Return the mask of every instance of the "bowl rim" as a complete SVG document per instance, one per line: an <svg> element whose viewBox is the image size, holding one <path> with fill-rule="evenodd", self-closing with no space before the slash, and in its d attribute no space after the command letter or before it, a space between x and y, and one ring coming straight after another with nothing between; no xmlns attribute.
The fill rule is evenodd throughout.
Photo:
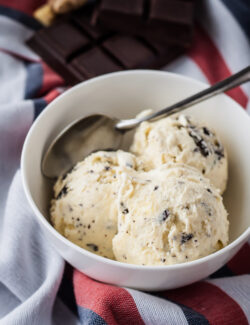
<svg viewBox="0 0 250 325"><path fill-rule="evenodd" d="M40 211L36 205L33 199L27 182L25 170L26 158L28 154L28 146L34 130L44 116L52 109L55 104L63 98L75 92L79 88L101 80L128 75L141 75L145 74L150 75L167 75L171 78L183 79L184 81L193 83L193 84L202 88L205 88L209 85L205 83L187 76L171 72L159 70L138 69L138 70L121 71L105 74L82 82L68 89L57 97L51 102L45 108L32 124L26 136L23 146L21 156L21 176L25 194L29 204L33 210L38 221L41 224L53 235L67 246L74 250L75 250L84 255L86 254L88 258L92 258L97 261L111 266L124 268L125 269L145 271L158 271L177 270L185 267L189 268L190 267L208 262L234 248L242 241L248 237L250 237L250 226L237 238L226 246L219 250L208 255L192 261L169 265L141 265L126 263L106 258L91 252L73 243L58 232L50 223ZM231 101L239 107L240 114L244 113L250 124L250 117L242 107L232 98L225 94L221 94L218 96L223 96Z"/></svg>

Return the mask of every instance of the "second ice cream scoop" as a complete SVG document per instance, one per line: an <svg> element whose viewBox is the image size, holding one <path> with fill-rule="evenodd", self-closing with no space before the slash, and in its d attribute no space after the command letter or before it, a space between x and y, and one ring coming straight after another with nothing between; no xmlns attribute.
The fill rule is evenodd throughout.
<svg viewBox="0 0 250 325"><path fill-rule="evenodd" d="M72 168L76 163L95 151L100 150L117 150L121 143L122 137L125 131L135 128L144 121L154 121L181 111L185 109L220 93L224 92L250 80L250 66L244 69L224 80L175 104L146 116L127 120L120 120L102 115L92 115L76 121L65 128L51 143L43 156L41 168L44 176L50 178L54 178L63 174Z"/></svg>

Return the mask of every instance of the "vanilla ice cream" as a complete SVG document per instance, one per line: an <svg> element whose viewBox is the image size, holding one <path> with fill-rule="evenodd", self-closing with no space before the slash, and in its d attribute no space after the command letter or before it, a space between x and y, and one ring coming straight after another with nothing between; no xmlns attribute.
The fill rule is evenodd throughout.
<svg viewBox="0 0 250 325"><path fill-rule="evenodd" d="M131 151L140 157L145 162L147 170L152 169L166 163L171 162L183 163L196 168L206 177L209 178L213 185L223 193L226 187L228 174L227 153L221 142L213 131L209 129L201 123L196 122L194 119L183 115L165 118L155 122L144 122L137 128L131 148Z"/></svg>
<svg viewBox="0 0 250 325"><path fill-rule="evenodd" d="M117 197L120 185L120 177L124 174L130 174L131 172L141 168L138 164L138 160L132 154L121 151L115 152L98 152L91 155L81 162L76 165L71 172L66 175L66 177L59 178L54 187L55 199L52 200L51 211L51 220L53 225L60 233L71 241L79 246L95 253L112 259L114 257L112 249L112 240L117 231Z"/></svg>
<svg viewBox="0 0 250 325"><path fill-rule="evenodd" d="M172 164L168 165L163 165L148 172L140 172L131 175L123 173L121 186L118 196L118 231L113 240L113 249L116 260L127 263L143 265L163 265L180 263L197 259L207 255L225 246L228 242L228 225L227 214L218 190L196 169L181 164Z"/></svg>

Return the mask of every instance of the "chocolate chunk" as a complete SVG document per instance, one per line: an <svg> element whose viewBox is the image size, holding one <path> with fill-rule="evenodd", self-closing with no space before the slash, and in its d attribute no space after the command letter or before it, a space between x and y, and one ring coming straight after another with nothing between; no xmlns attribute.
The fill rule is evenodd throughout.
<svg viewBox="0 0 250 325"><path fill-rule="evenodd" d="M192 239L194 236L192 233L186 234L188 233L182 233L181 240L181 244L183 244Z"/></svg>
<svg viewBox="0 0 250 325"><path fill-rule="evenodd" d="M87 243L86 246L93 250L95 252L97 252L99 249L100 248L96 245L92 243Z"/></svg>
<svg viewBox="0 0 250 325"><path fill-rule="evenodd" d="M224 153L224 149L222 148L219 150L220 149L216 150L215 151L216 156L217 154L218 160L219 160L225 157Z"/></svg>
<svg viewBox="0 0 250 325"><path fill-rule="evenodd" d="M122 210L123 215L124 214L128 214L129 212L128 208L126 208Z"/></svg>
<svg viewBox="0 0 250 325"><path fill-rule="evenodd" d="M155 186L154 189L154 191L158 190L159 186Z"/></svg>
<svg viewBox="0 0 250 325"><path fill-rule="evenodd" d="M165 210L161 213L159 217L159 221L162 222L166 221L170 214L169 210L167 209Z"/></svg>
<svg viewBox="0 0 250 325"><path fill-rule="evenodd" d="M105 171L109 171L110 170L110 166L105 166L105 169L104 167Z"/></svg>
<svg viewBox="0 0 250 325"><path fill-rule="evenodd" d="M56 200L60 199L68 193L68 187L65 185L61 190L58 195L57 194Z"/></svg>
<svg viewBox="0 0 250 325"><path fill-rule="evenodd" d="M159 68L173 59L183 51L183 47L158 44L154 37L145 36L135 37L116 32L108 32L104 29L91 25L91 16L94 6L91 4L84 6L83 10L77 10L66 15L61 15L55 23L49 27L43 28L36 32L27 43L34 51L38 53L47 64L64 78L67 84L74 84L87 79L103 74L127 69L146 68ZM124 3L128 2L121 0Z"/></svg>
<svg viewBox="0 0 250 325"><path fill-rule="evenodd" d="M199 149L201 153L204 157L207 157L209 154L210 153L205 141L204 140L201 136L192 130L192 131L189 132L189 136L192 137L192 138Z"/></svg>
<svg viewBox="0 0 250 325"><path fill-rule="evenodd" d="M210 131L205 127L203 127L203 130L204 134L208 135L209 136L210 135Z"/></svg>
<svg viewBox="0 0 250 325"><path fill-rule="evenodd" d="M211 189L207 188L206 190L210 193L212 193Z"/></svg>
<svg viewBox="0 0 250 325"><path fill-rule="evenodd" d="M92 21L96 26L102 26L108 29L128 34L150 37L162 41L160 42L179 44L183 46L187 46L190 45L192 39L194 11L194 1L176 0L125 0L101 0L99 6L95 11Z"/></svg>

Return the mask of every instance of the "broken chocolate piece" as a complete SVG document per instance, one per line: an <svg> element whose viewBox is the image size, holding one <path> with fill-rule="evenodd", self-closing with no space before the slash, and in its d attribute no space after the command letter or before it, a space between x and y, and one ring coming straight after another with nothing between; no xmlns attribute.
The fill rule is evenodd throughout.
<svg viewBox="0 0 250 325"><path fill-rule="evenodd" d="M65 185L61 190L58 195L57 194L56 200L60 199L67 194L68 190L67 186Z"/></svg>
<svg viewBox="0 0 250 325"><path fill-rule="evenodd" d="M93 4L88 4L84 8L62 16L52 25L46 28L42 28L31 37L27 43L36 53L38 53L47 64L65 79L66 83L72 85L90 78L107 73L129 69L146 68L159 68L172 60L183 51L183 47L172 46L159 44L154 38L127 36L117 32L108 32L102 28L92 26L90 22L90 17L93 10Z"/></svg>
<svg viewBox="0 0 250 325"><path fill-rule="evenodd" d="M99 250L98 246L92 243L87 243L86 246L93 250L95 252L97 252Z"/></svg>
<svg viewBox="0 0 250 325"><path fill-rule="evenodd" d="M159 217L159 221L162 222L166 221L170 214L169 210L167 209L165 210L161 213Z"/></svg>
<svg viewBox="0 0 250 325"><path fill-rule="evenodd" d="M104 27L108 29L128 34L142 36L156 39L166 44L167 43L178 44L186 47L190 45L192 39L193 29L194 7L194 1L176 0L145 0L101 0L92 17L92 23L95 25Z"/></svg>
<svg viewBox="0 0 250 325"><path fill-rule="evenodd" d="M201 136L192 130L189 132L189 136L192 137L192 138L199 149L201 153L204 157L207 157L209 154L210 153L205 141L204 140Z"/></svg>
<svg viewBox="0 0 250 325"><path fill-rule="evenodd" d="M188 233L182 233L181 240L181 244L183 244L192 239L194 236L192 233L186 234Z"/></svg>

